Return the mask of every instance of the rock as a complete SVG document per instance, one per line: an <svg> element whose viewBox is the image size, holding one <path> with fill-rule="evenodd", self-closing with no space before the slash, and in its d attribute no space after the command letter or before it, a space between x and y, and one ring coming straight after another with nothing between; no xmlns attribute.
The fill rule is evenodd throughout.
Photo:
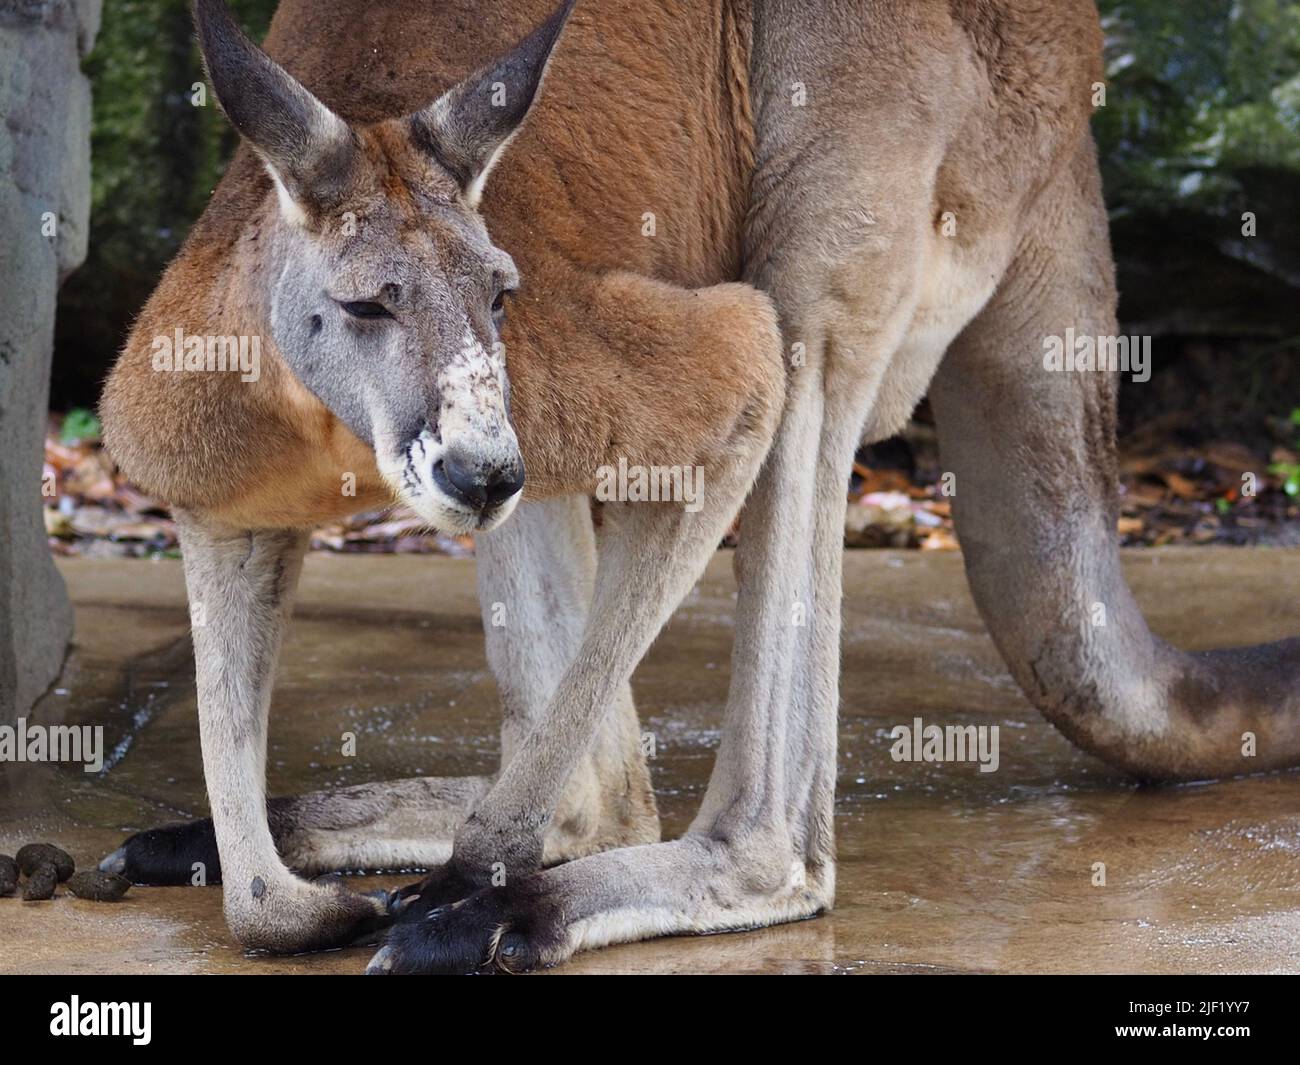
<svg viewBox="0 0 1300 1065"><path fill-rule="evenodd" d="M42 447L46 417L56 295L60 283L85 257L89 211L90 87L80 68L98 25L101 0L2 0L0 6L0 202L0 397L0 510L6 521L0 540L0 724L24 715L58 676L71 635L72 615L63 582L49 555L41 514Z"/></svg>
<svg viewBox="0 0 1300 1065"><path fill-rule="evenodd" d="M121 876L96 869L83 871L74 875L67 884L72 894L80 898L106 902L116 901L124 896L131 885L130 881Z"/></svg>
<svg viewBox="0 0 1300 1065"><path fill-rule="evenodd" d="M11 895L17 886L19 875L17 865L14 859L7 855L0 855L0 897Z"/></svg>
<svg viewBox="0 0 1300 1065"><path fill-rule="evenodd" d="M56 886L59 880L58 873L54 866L46 864L39 867L30 875L23 888L22 897L24 901L41 901L53 898Z"/></svg>
<svg viewBox="0 0 1300 1065"><path fill-rule="evenodd" d="M68 880L73 874L75 868L73 860L69 854L56 846L43 843L33 843L26 845L19 850L16 859L17 868L25 875L31 877L40 867L48 865L54 868L60 882Z"/></svg>

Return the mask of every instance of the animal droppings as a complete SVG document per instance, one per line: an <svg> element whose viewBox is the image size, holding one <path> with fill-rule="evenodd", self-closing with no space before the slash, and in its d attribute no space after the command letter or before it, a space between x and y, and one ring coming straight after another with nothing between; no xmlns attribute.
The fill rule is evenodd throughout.
<svg viewBox="0 0 1300 1065"><path fill-rule="evenodd" d="M119 875L95 869L78 872L70 879L68 886L71 893L79 898L103 902L112 902L122 898L132 884L129 880Z"/></svg>
<svg viewBox="0 0 1300 1065"><path fill-rule="evenodd" d="M14 859L7 855L0 855L0 897L7 896L13 893L18 883L19 873L17 865Z"/></svg>
<svg viewBox="0 0 1300 1065"><path fill-rule="evenodd" d="M24 901L39 901L53 898L56 885L59 880L58 871L53 864L43 864L30 874L23 888L22 897Z"/></svg>
<svg viewBox="0 0 1300 1065"><path fill-rule="evenodd" d="M68 880L74 872L74 861L68 853L53 845L42 843L32 843L24 846L18 851L16 859L17 865L23 875L30 877L43 865L51 865L56 871L59 883Z"/></svg>

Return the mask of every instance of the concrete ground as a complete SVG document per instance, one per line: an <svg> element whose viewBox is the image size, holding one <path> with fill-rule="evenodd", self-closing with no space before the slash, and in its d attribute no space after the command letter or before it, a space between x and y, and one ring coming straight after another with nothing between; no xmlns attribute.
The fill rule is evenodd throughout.
<svg viewBox="0 0 1300 1065"><path fill-rule="evenodd" d="M974 611L956 555L856 551L848 556L837 827L840 857L838 908L824 918L757 932L626 945L578 956L555 972L1300 972L1300 776L1292 773L1161 790L1141 790L1071 746L1031 709L1010 680ZM287 640L273 712L269 761L272 794L403 776L491 772L497 757L494 683L485 665L471 562L429 557L316 557L308 559L296 621ZM77 644L59 686L32 714L33 723L103 724L108 761L101 775L66 766L0 764L0 853L30 841L56 841L88 867L134 830L205 813L183 583L178 562L69 560L60 564L77 607ZM219 888L134 888L120 903L0 900L0 972L357 973L371 953L369 947L291 958L245 956L222 925ZM645 728L658 738L654 775L668 835L684 829L708 779L728 677L734 591L728 556L720 555L637 672L634 683ZM1188 648L1266 641L1300 633L1300 550L1175 549L1135 552L1125 560L1129 578L1157 633ZM1000 725L1000 768L983 774L975 764L902 763L891 760L889 730L920 715L927 723ZM408 883L409 875L357 878L357 885ZM359 738L354 758L339 754L345 730ZM1106 864L1106 886L1092 884L1098 861Z"/></svg>

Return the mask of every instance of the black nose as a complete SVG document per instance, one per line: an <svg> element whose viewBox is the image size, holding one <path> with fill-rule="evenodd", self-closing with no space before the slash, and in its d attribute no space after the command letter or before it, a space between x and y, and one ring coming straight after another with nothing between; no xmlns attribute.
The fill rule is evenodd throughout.
<svg viewBox="0 0 1300 1065"><path fill-rule="evenodd" d="M505 501L522 489L525 477L522 461L502 466L484 466L469 459L461 453L449 449L434 467L434 478L443 490L472 509L482 511Z"/></svg>

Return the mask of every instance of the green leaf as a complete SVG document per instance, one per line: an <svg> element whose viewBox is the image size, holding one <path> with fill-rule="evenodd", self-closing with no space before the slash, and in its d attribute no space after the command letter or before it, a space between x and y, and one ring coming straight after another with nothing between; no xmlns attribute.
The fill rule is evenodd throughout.
<svg viewBox="0 0 1300 1065"><path fill-rule="evenodd" d="M89 442L99 440L101 433L101 423L93 411L83 408L72 408L64 418L60 430L60 440L64 443L83 441Z"/></svg>

